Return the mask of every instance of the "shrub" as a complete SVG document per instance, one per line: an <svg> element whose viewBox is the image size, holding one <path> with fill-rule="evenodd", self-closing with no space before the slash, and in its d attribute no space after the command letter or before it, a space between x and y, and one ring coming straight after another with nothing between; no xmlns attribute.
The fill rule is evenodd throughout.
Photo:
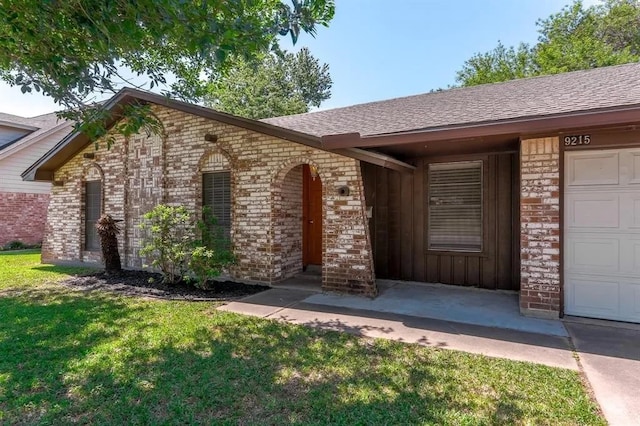
<svg viewBox="0 0 640 426"><path fill-rule="evenodd" d="M189 281L194 277L196 287L207 288L209 280L219 275L223 271L224 267L234 262L235 258L229 249L229 241L226 237L221 227L217 226L215 219L206 208L202 220L196 221L184 206L175 206L159 205L144 215L145 222L139 227L148 231L148 236L144 246L139 253L151 259L151 265L159 269L163 276L163 283L174 284L182 279Z"/></svg>
<svg viewBox="0 0 640 426"><path fill-rule="evenodd" d="M4 250L20 250L24 249L29 248L29 246L18 240L7 242L3 247Z"/></svg>
<svg viewBox="0 0 640 426"><path fill-rule="evenodd" d="M236 260L233 254L230 250L230 243L228 239L224 234L223 228L217 225L217 220L209 208L203 209L203 219L197 222L197 226L201 240L194 241L189 263L190 270L196 278L197 282L197 286L204 289L208 288L208 281L220 275L226 266L231 264Z"/></svg>
<svg viewBox="0 0 640 426"><path fill-rule="evenodd" d="M140 225L141 229L148 231L148 236L143 247L139 253L151 259L151 266L158 268L162 274L164 283L174 284L182 279L186 275L188 266L188 259L194 239L194 223L188 210L183 206L171 206L160 204L143 216L145 221Z"/></svg>

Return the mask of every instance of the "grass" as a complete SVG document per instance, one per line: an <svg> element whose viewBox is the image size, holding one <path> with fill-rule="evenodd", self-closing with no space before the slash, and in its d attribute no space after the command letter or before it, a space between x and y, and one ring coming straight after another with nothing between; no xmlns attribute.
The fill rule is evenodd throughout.
<svg viewBox="0 0 640 426"><path fill-rule="evenodd" d="M82 269L38 265L38 252L15 253L0 252L0 424L340 424L443 424L466 425L507 424L605 424L584 390L578 375L571 371L387 341L368 339L216 311L216 304L143 300L96 292L77 292L54 283Z"/></svg>

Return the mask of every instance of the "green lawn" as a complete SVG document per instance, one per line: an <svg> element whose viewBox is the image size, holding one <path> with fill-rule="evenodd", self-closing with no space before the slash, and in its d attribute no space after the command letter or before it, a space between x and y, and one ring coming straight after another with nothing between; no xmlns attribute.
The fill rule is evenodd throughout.
<svg viewBox="0 0 640 426"><path fill-rule="evenodd" d="M54 283L82 270L40 265L38 252L4 253L0 253L0 424L343 424L451 424L455 425L516 424L605 424L582 387L579 375L570 371L382 340L373 340L215 311L216 304L143 300L95 292L76 292Z"/></svg>

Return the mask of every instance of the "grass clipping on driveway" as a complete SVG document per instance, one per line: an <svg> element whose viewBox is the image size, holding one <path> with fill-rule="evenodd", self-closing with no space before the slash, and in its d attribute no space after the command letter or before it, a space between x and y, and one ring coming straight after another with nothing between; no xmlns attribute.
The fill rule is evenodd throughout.
<svg viewBox="0 0 640 426"><path fill-rule="evenodd" d="M0 253L0 424L63 424L68 423L125 424L374 424L605 424L585 392L577 372L389 341L362 339L357 337L215 311L217 304L147 300L97 292L78 292L54 283L82 270L39 265L39 253Z"/></svg>

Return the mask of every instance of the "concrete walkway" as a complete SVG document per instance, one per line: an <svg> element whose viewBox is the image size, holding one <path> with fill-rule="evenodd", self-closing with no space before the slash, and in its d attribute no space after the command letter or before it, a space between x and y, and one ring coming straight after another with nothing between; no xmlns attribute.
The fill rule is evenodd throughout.
<svg viewBox="0 0 640 426"><path fill-rule="evenodd" d="M315 304L344 307L379 312L383 312L469 324L510 329L534 333L569 337L567 332L561 321L531 318L520 315L517 292L497 291L438 284L431 284L386 280L378 280L379 296L374 299L325 293L311 296L304 302Z"/></svg>
<svg viewBox="0 0 640 426"><path fill-rule="evenodd" d="M342 306L323 305L308 302L318 295L313 292L288 289L272 289L220 307L222 310L267 318L375 338L384 338L405 342L458 350L495 357L538 363L551 366L577 370L578 366L572 354L570 343L566 337L526 332L503 328L489 327L400 314L391 312L365 310Z"/></svg>
<svg viewBox="0 0 640 426"><path fill-rule="evenodd" d="M610 425L640 425L640 326L612 327L615 323L603 321L597 324L551 321L527 323L517 312L517 301L502 300L503 295L493 292L497 297L493 301L480 291L447 287L442 289L422 285L415 289L408 283L385 283L380 296L375 299L330 295L288 287L272 289L220 307L222 310L375 338L383 338L441 348L457 350L494 357L535 363L584 372ZM475 307L484 306L485 310L476 312L480 323L471 323L473 318L462 314L468 303L465 294L458 294L459 289L480 300ZM453 290L445 304L439 292ZM432 303L426 308L421 298L429 293ZM513 306L496 310L498 300ZM574 347L579 357L574 356Z"/></svg>

